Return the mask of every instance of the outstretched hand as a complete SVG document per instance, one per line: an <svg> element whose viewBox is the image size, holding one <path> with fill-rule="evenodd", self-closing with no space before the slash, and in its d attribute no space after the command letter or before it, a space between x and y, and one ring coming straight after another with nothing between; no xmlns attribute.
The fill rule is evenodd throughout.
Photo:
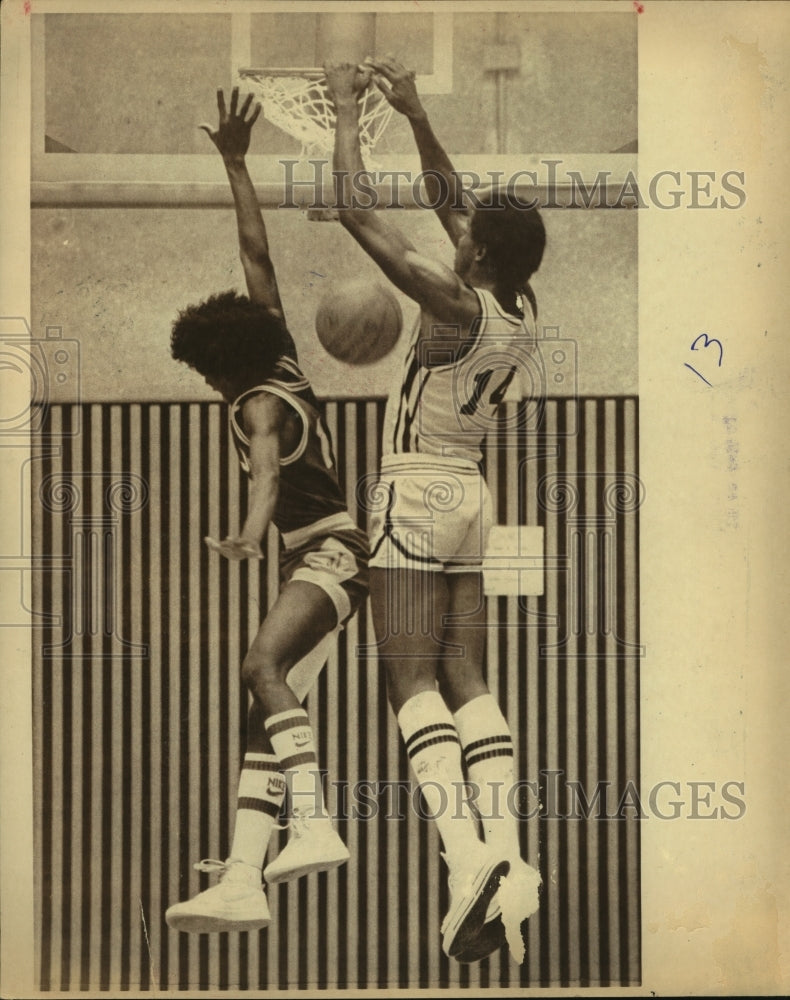
<svg viewBox="0 0 790 1000"><path fill-rule="evenodd" d="M384 56L379 59L366 58L364 62L373 72L373 81L389 103L394 109L410 118L421 116L424 112L416 87L414 71L408 70L392 56Z"/></svg>
<svg viewBox="0 0 790 1000"><path fill-rule="evenodd" d="M246 559L262 559L263 556L260 545L238 537L234 538L229 537L221 541L207 536L204 541L211 550L234 562Z"/></svg>
<svg viewBox="0 0 790 1000"><path fill-rule="evenodd" d="M226 109L224 93L220 87L217 92L217 101L219 116L219 123L217 129L213 129L209 124L202 124L198 127L206 132L223 157L228 158L245 156L249 147L251 129L261 111L261 104L257 103L251 116L246 118L253 100L253 93L248 94L239 110L238 108L239 88L234 86L231 96L229 113Z"/></svg>
<svg viewBox="0 0 790 1000"><path fill-rule="evenodd" d="M345 63L325 65L324 69L327 89L330 97L335 104L345 101L356 101L368 86L373 72L357 64Z"/></svg>

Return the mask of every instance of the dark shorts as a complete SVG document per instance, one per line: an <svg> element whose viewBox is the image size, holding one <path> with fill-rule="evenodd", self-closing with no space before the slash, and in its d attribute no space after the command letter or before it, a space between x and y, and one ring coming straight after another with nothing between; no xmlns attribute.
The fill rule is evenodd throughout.
<svg viewBox="0 0 790 1000"><path fill-rule="evenodd" d="M292 548L284 548L280 558L280 573L281 585L297 580L309 582L321 587L331 598L337 611L339 624L346 622L358 609L367 597L369 545L366 534L358 528L345 528L325 533L319 533Z"/></svg>

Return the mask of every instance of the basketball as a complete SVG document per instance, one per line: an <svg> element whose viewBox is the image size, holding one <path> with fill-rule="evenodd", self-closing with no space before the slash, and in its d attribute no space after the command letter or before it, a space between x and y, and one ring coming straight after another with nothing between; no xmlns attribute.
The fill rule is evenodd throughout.
<svg viewBox="0 0 790 1000"><path fill-rule="evenodd" d="M363 278L355 278L333 284L332 288L324 293L318 305L315 322L318 339L326 351L335 358L348 364L357 365L371 364L385 357L394 347L400 335L402 324L402 312L398 301L393 292L379 281Z"/></svg>

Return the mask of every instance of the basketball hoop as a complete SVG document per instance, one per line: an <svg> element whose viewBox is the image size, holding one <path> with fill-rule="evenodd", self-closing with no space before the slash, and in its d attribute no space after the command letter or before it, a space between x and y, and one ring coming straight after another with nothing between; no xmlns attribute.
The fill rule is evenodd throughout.
<svg viewBox="0 0 790 1000"><path fill-rule="evenodd" d="M239 76L260 100L265 118L300 142L302 157L332 156L336 118L335 109L326 87L324 73L321 69L277 68L267 69L244 68L239 70ZM362 156L368 162L376 144L390 120L393 110L382 94L370 85L360 97L359 133Z"/></svg>

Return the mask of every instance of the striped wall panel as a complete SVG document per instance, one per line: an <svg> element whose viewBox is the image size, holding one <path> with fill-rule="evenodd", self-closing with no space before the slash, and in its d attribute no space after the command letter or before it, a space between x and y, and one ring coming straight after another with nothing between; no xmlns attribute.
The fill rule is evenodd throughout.
<svg viewBox="0 0 790 1000"><path fill-rule="evenodd" d="M489 442L487 469L498 523L539 524L545 529L545 587L542 597L489 597L488 680L516 732L524 854L542 870L542 908L528 924L526 962L517 967L504 952L472 967L449 962L441 953L439 925L449 900L436 830L419 816L409 789L406 761L374 658L356 656L374 637L368 610L350 622L308 702L328 780L328 799L353 858L347 866L269 890L273 924L260 934L192 937L171 932L162 919L166 906L210 884L191 864L202 857L224 857L229 843L247 705L238 677L241 658L277 590L275 537L262 564L233 564L211 557L201 538L233 531L245 514L246 490L225 425L226 409L218 404L53 406L34 470L33 501L37 609L47 614L35 642L34 693L37 966L42 991L105 990L467 987L633 985L640 979L639 832L627 794L638 790L638 548L637 403L631 398L545 401L537 435L511 436L520 411L510 403ZM353 514L364 524L355 486L377 466L383 405L375 401L327 402L326 411Z"/></svg>

